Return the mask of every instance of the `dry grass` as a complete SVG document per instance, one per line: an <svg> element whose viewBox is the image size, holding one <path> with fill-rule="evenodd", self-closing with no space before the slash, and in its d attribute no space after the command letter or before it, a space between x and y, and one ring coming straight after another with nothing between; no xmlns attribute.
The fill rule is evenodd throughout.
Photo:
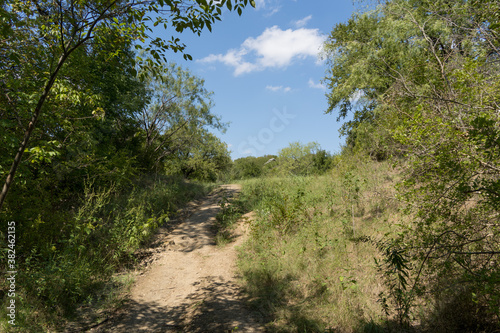
<svg viewBox="0 0 500 333"><path fill-rule="evenodd" d="M349 160L342 163L328 174L323 176L283 178L266 178L244 182L243 195L258 197L255 209L256 217L252 225L252 236L240 253L240 269L246 283L247 288L254 300L253 304L267 315L269 332L349 332L364 331L375 332L380 331L383 321L378 295L385 287L378 276L374 258L378 253L373 243L366 241L366 237L377 239L394 229L393 225L400 222L393 188L397 173L386 163L377 163Z"/></svg>

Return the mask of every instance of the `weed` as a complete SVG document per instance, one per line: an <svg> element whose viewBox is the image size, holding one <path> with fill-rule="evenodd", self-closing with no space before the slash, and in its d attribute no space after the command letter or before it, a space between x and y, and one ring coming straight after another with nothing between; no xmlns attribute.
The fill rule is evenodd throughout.
<svg viewBox="0 0 500 333"><path fill-rule="evenodd" d="M219 202L220 209L216 216L216 221L214 226L216 233L215 240L217 245L224 245L230 243L232 240L232 229L234 228L234 224L240 219L243 214L249 211L249 206L244 197L229 198L225 193Z"/></svg>
<svg viewBox="0 0 500 333"><path fill-rule="evenodd" d="M379 292L387 290L379 278L372 258L379 255L373 243L359 241L369 236L379 236L387 231L397 211L391 207L372 215L372 206L386 206L381 196L373 196L374 189L389 188L382 175L388 169L387 165L366 166L362 163L347 161L342 166L323 176L270 178L263 178L244 181L242 194L252 201L257 218L252 223L252 234L240 253L239 265L247 289L254 300L254 305L267 316L270 331L281 332L351 332L360 327L361 323L374 323L370 329L366 324L366 331L376 332L381 324L381 304L377 302Z"/></svg>
<svg viewBox="0 0 500 333"><path fill-rule="evenodd" d="M383 291L379 295L379 301L385 314L389 317L391 313L391 309L395 310L398 324L404 328L408 328L410 324L410 313L413 303L413 297L412 290L408 290L408 283L410 267L409 266L409 260L406 258L405 251L396 245L389 242L379 242L379 248L383 253L384 257L382 261L376 261L377 266L384 278L384 282L388 288L388 298Z"/></svg>
<svg viewBox="0 0 500 333"><path fill-rule="evenodd" d="M27 237L20 237L17 246L19 266L23 268L16 277L16 295L19 299L16 303L16 321L18 329L28 332L62 331L64 322L75 319L79 312L79 307L100 304L105 307L113 303L114 293L106 291L107 297L101 291L109 287L109 282L115 272L135 262L133 254L140 246L148 241L158 226L165 224L181 205L194 198L208 192L210 186L194 183L187 183L179 178L157 176L140 179L135 186L126 191L119 191L112 187L103 191L88 183L79 204L69 211L54 211L50 214L40 215L28 223L20 223L19 234ZM9 317L5 316L7 297L1 297L0 302L0 328L10 327L4 321ZM4 290L3 280L0 284L0 291ZM116 282L116 287L123 284Z"/></svg>

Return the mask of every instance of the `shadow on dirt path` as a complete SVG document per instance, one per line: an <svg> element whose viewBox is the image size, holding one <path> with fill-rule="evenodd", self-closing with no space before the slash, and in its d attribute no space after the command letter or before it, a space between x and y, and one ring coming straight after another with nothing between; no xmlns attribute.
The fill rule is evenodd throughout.
<svg viewBox="0 0 500 333"><path fill-rule="evenodd" d="M246 297L237 283L236 268L236 248L244 241L248 226L239 225L234 242L223 247L216 247L214 239L214 234L212 226L219 208L218 203L223 196L230 197L236 195L240 189L240 185L224 185L212 193L205 199L187 210L184 219L173 231L161 230L153 246L160 248L157 252L156 259L145 272L138 276L131 290L128 301L111 319L87 332L212 332L264 332L261 315L248 309Z"/></svg>

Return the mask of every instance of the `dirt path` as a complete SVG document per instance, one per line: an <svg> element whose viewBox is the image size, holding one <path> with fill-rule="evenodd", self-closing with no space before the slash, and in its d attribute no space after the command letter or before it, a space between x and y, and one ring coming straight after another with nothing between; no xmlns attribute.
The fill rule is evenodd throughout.
<svg viewBox="0 0 500 333"><path fill-rule="evenodd" d="M222 189L213 193L199 204L192 208L192 213L170 233L160 234L160 249L155 260L143 274L137 277L136 282L132 288L129 301L115 317L90 332L98 332L259 332L265 332L259 323L261 319L258 313L251 312L245 305L245 296L237 285L235 273L236 249L244 240L247 226L242 224L237 230L238 236L234 242L223 247L216 247L211 226L219 208L217 204L224 191L229 197L240 190L239 185L224 185Z"/></svg>

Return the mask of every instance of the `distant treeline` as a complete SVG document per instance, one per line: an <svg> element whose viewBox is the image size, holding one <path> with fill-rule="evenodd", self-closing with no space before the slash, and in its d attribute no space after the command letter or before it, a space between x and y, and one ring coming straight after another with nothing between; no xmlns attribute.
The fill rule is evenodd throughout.
<svg viewBox="0 0 500 333"><path fill-rule="evenodd" d="M324 150L316 143L301 144L300 142L293 142L288 147L281 149L277 155L267 155L259 157L250 156L237 159L233 162L230 173L231 179L245 179L263 176L304 175L322 174L333 167L335 164L335 156Z"/></svg>

